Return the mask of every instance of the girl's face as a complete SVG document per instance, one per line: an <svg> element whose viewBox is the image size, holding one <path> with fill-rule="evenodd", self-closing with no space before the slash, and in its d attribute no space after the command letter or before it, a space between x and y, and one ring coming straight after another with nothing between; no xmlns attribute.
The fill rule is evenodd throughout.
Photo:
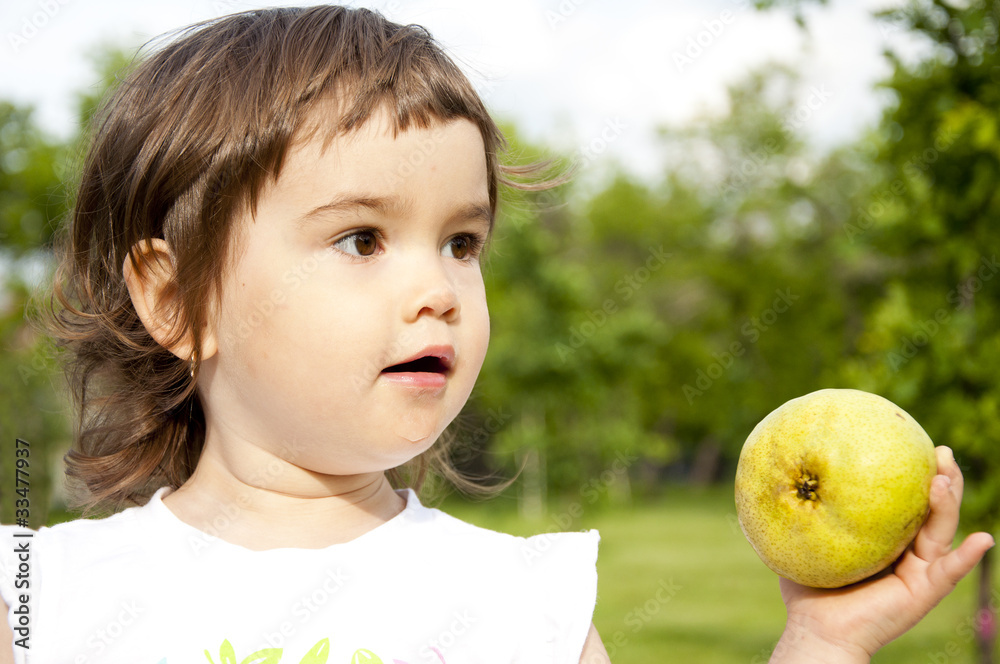
<svg viewBox="0 0 1000 664"><path fill-rule="evenodd" d="M460 411L471 392L488 348L489 320L478 252L491 226L484 145L477 127L466 119L406 130L394 138L385 115L376 115L355 133L337 138L324 151L321 136L291 148L279 180L263 190L256 217L240 220L234 234L236 265L225 277L220 310L212 317L218 352L205 360L199 384L208 420L208 442L236 452L249 443L305 469L329 475L354 475L393 468L426 450ZM430 358L392 372L385 370L418 357Z"/></svg>

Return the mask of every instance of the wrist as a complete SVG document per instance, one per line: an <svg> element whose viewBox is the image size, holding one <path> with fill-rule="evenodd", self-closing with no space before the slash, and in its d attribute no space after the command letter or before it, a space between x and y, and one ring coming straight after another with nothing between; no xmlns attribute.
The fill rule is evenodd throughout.
<svg viewBox="0 0 1000 664"><path fill-rule="evenodd" d="M769 660L770 664L867 664L870 660L870 654L862 647L841 641L824 638L818 634L816 630L789 620L784 631Z"/></svg>

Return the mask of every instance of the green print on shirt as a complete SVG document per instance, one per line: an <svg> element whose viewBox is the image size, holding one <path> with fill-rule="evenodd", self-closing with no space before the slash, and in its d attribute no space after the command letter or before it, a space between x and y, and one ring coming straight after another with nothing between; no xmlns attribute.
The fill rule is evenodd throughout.
<svg viewBox="0 0 1000 664"><path fill-rule="evenodd" d="M242 660L238 659L230 642L226 639L219 648L219 664L280 664L283 648L270 648L262 649L252 653ZM322 639L302 658L298 664L327 664L330 653L329 639ZM383 664L382 660L369 650L359 649L353 655L350 664ZM215 664L209 651L205 649L205 656L211 664Z"/></svg>

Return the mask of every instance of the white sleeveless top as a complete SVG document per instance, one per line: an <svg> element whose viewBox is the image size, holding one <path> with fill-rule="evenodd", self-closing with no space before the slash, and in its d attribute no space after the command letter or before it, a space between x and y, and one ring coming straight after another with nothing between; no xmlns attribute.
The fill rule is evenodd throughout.
<svg viewBox="0 0 1000 664"><path fill-rule="evenodd" d="M578 664L596 603L598 531L541 535L525 539L481 529L421 505L413 491L399 492L408 502L401 514L354 540L322 549L283 548L255 551L215 538L179 520L163 503L164 487L148 503L100 520L79 520L36 531L0 525L0 594L9 607L8 621L13 631L17 664L186 664L194 662L228 664Z"/></svg>

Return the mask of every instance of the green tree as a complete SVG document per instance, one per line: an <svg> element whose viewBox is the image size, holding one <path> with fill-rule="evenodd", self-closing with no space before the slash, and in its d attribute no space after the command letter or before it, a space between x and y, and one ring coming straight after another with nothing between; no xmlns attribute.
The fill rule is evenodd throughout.
<svg viewBox="0 0 1000 664"><path fill-rule="evenodd" d="M877 157L882 165L872 197L852 214L852 231L857 242L875 249L887 267L884 288L867 311L855 361L847 367L847 375L861 384L881 392L915 414L935 441L953 447L968 482L962 520L968 528L995 531L1000 523L1000 394L1000 266L997 262L1000 243L998 184L1000 180L1000 61L997 51L998 5L982 1L958 4L920 0L883 16L898 28L923 39L927 55L913 64L891 55L895 73L886 84L898 101L883 117ZM993 556L989 553L981 565L980 604L977 638L983 662L991 662L995 633L991 599Z"/></svg>
<svg viewBox="0 0 1000 664"><path fill-rule="evenodd" d="M51 344L27 324L25 319L35 305L30 302L51 267L52 238L59 221L68 211L69 199L62 179L67 170L68 148L42 134L34 121L31 109L0 102L0 262L3 266L0 281L0 405L0 448L3 452L0 462L0 522L15 522L15 498L27 499L30 506L29 525L36 527L45 523L52 483L49 466L55 449L66 444L67 430L64 405L53 368L54 351ZM26 475L16 473L15 438L21 438L30 445ZM16 488L24 489L25 485L16 482L27 480L27 496L14 494Z"/></svg>
<svg viewBox="0 0 1000 664"><path fill-rule="evenodd" d="M78 166L87 138L85 129L100 100L130 60L120 49L103 48L91 55L99 74L99 83L76 97L81 130L67 140L57 140L47 135L36 123L32 108L0 101L0 396L0 478L0 523L14 523L15 475L15 438L22 438L30 444L30 525L37 527L46 522L54 481L63 475L57 466L57 452L69 446L70 424L69 404L58 369L58 349L28 321L38 319L39 307L46 306L46 293L54 267L53 242L71 207Z"/></svg>
<svg viewBox="0 0 1000 664"><path fill-rule="evenodd" d="M639 294L634 305L652 313L666 329L647 368L646 408L659 410L663 426L682 449L693 481L719 480L722 467L733 467L747 433L765 414L785 400L826 385L846 352L843 331L852 324L855 292L867 277L856 265L851 246L842 232L842 218L851 198L864 190L866 162L849 149L824 156L813 155L794 122L799 78L792 71L770 66L730 89L729 107L737 110L722 117L709 118L686 130L663 131L664 152L671 157L663 182L651 192L621 180L597 196L587 210L601 246L624 239L637 210L651 209L634 221L643 228L631 245L642 248L641 233L654 233L674 257Z"/></svg>
<svg viewBox="0 0 1000 664"><path fill-rule="evenodd" d="M629 475L638 456L665 458L670 446L644 412L636 357L650 356L661 325L646 310L626 308L614 295L615 281L606 277L605 257L590 251L588 238L566 200L572 193L565 188L543 192L511 193L503 207L489 259L484 268L493 324L490 348L471 407L513 413L516 419L498 432L493 451L507 459L520 459L525 465L521 486L540 504L548 491L594 502L615 491L629 495ZM523 157L539 151L520 147L514 151Z"/></svg>

